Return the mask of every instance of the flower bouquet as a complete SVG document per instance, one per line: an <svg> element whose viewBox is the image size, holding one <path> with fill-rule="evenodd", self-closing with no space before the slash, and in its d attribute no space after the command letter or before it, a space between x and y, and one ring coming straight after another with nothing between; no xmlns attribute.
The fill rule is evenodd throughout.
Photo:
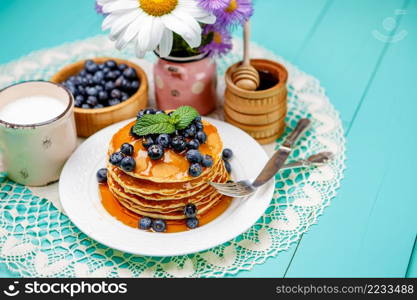
<svg viewBox="0 0 417 300"><path fill-rule="evenodd" d="M155 52L160 58L155 65L154 72L155 89L157 105L162 109L173 109L180 105L192 105L202 114L208 114L216 107L216 65L213 59L228 53L232 48L231 30L246 23L254 11L250 0L97 0L97 11L105 15L102 26L103 30L109 30L110 39L115 41L115 47L120 50L133 43L136 56L141 58L149 51Z"/></svg>

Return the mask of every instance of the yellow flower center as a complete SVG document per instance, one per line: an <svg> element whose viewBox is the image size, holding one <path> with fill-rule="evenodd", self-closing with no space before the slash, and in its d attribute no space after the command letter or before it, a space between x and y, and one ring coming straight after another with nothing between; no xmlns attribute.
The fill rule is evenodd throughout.
<svg viewBox="0 0 417 300"><path fill-rule="evenodd" d="M153 16L158 17L168 14L174 10L178 4L178 0L138 0L140 8L149 15Z"/></svg>
<svg viewBox="0 0 417 300"><path fill-rule="evenodd" d="M213 41L218 44L221 44L222 42L222 35L218 32L214 32L213 37Z"/></svg>
<svg viewBox="0 0 417 300"><path fill-rule="evenodd" d="M237 0L230 0L229 5L225 10L227 13L231 13L235 11L238 7L238 5Z"/></svg>

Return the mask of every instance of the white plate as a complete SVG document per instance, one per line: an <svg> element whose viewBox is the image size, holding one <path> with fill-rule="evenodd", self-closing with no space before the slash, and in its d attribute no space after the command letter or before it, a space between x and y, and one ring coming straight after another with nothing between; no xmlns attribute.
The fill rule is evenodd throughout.
<svg viewBox="0 0 417 300"><path fill-rule="evenodd" d="M252 196L244 199L233 199L232 204L223 214L208 224L189 231L177 233L156 233L128 227L110 215L103 207L100 200L96 178L96 171L105 166L105 155L112 135L130 121L124 121L108 127L98 132L82 143L65 164L60 178L59 187L60 201L65 212L74 224L87 235L106 246L126 252L139 255L156 256L171 256L182 255L202 251L214 247L230 240L249 229L262 215L268 206L273 196L274 184L273 179L261 188ZM225 146L233 150L234 156L231 162L233 170L232 174L235 179L244 179L256 177L267 161L268 157L262 148L256 141L243 131L227 123L217 120L208 118L206 119L217 127Z"/></svg>

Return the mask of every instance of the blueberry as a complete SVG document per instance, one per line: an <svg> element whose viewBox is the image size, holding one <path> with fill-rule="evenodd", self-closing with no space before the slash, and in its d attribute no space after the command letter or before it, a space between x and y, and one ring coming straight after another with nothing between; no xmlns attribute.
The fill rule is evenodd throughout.
<svg viewBox="0 0 417 300"><path fill-rule="evenodd" d="M104 66L102 70L104 74L108 74L106 73L111 72L111 69L105 66Z"/></svg>
<svg viewBox="0 0 417 300"><path fill-rule="evenodd" d="M226 169L226 171L230 174L232 171L231 165L229 161L224 160L224 165Z"/></svg>
<svg viewBox="0 0 417 300"><path fill-rule="evenodd" d="M185 150L186 148L186 143L185 139L181 136L176 136L172 138L171 143L171 147L177 152L181 152Z"/></svg>
<svg viewBox="0 0 417 300"><path fill-rule="evenodd" d="M100 183L105 183L107 180L107 170L106 168L102 168L98 170L96 174L97 181Z"/></svg>
<svg viewBox="0 0 417 300"><path fill-rule="evenodd" d="M95 62L93 60L89 59L88 58L85 62L84 66L86 67L91 64L95 64Z"/></svg>
<svg viewBox="0 0 417 300"><path fill-rule="evenodd" d="M93 96L89 96L86 101L86 103L90 105L90 106L94 106L98 104L98 102L97 97Z"/></svg>
<svg viewBox="0 0 417 300"><path fill-rule="evenodd" d="M202 163L203 167L211 167L213 164L213 158L209 155L205 155L202 160Z"/></svg>
<svg viewBox="0 0 417 300"><path fill-rule="evenodd" d="M105 91L100 91L98 94L98 98L100 102L105 102L108 98L108 93Z"/></svg>
<svg viewBox="0 0 417 300"><path fill-rule="evenodd" d="M140 110L137 114L137 119L139 119L145 114L144 111L145 110Z"/></svg>
<svg viewBox="0 0 417 300"><path fill-rule="evenodd" d="M151 145L148 149L148 153L149 157L153 160L157 160L161 158L164 154L164 152L163 147L157 144L153 144L155 145Z"/></svg>
<svg viewBox="0 0 417 300"><path fill-rule="evenodd" d="M133 132L134 126L132 126L129 132L130 136L131 136L136 139L138 139L142 136L137 135L134 131Z"/></svg>
<svg viewBox="0 0 417 300"><path fill-rule="evenodd" d="M85 100L84 96L80 95L77 95L75 98L75 100L76 102L80 102L82 104Z"/></svg>
<svg viewBox="0 0 417 300"><path fill-rule="evenodd" d="M186 223L187 227L191 229L195 229L199 224L199 220L196 218L188 218L186 221Z"/></svg>
<svg viewBox="0 0 417 300"><path fill-rule="evenodd" d="M129 88L132 92L136 92L138 89L140 85L138 80L137 82L136 80L131 82L130 81Z"/></svg>
<svg viewBox="0 0 417 300"><path fill-rule="evenodd" d="M116 88L127 89L129 85L128 81L122 76L119 76L116 80L115 82L115 86Z"/></svg>
<svg viewBox="0 0 417 300"><path fill-rule="evenodd" d="M86 93L85 88L84 86L80 84L80 85L77 86L77 90L79 95L85 95Z"/></svg>
<svg viewBox="0 0 417 300"><path fill-rule="evenodd" d="M154 144L154 141L152 137L151 136L147 136L147 138L146 136L142 142L143 146L147 149Z"/></svg>
<svg viewBox="0 0 417 300"><path fill-rule="evenodd" d="M127 98L128 100L130 96L126 93L124 92L122 92L121 101L123 102L127 100Z"/></svg>
<svg viewBox="0 0 417 300"><path fill-rule="evenodd" d="M99 93L97 91L94 87L90 87L86 89L86 93L90 96L95 96Z"/></svg>
<svg viewBox="0 0 417 300"><path fill-rule="evenodd" d="M222 158L227 161L231 159L233 156L233 151L231 149L227 148L225 148L222 153Z"/></svg>
<svg viewBox="0 0 417 300"><path fill-rule="evenodd" d="M109 92L115 88L115 85L113 81L107 81L105 84L105 90Z"/></svg>
<svg viewBox="0 0 417 300"><path fill-rule="evenodd" d="M85 67L86 71L91 74L96 72L98 69L97 63L96 65L93 61L93 63L87 64Z"/></svg>
<svg viewBox="0 0 417 300"><path fill-rule="evenodd" d="M189 175L193 176L191 177L196 177L200 175L201 175L202 171L202 169L201 165L197 163L192 163L194 164L191 164L188 171Z"/></svg>
<svg viewBox="0 0 417 300"><path fill-rule="evenodd" d="M196 129L195 125L191 124L191 125L187 127L184 131L184 136L187 137L192 138L194 137L196 133Z"/></svg>
<svg viewBox="0 0 417 300"><path fill-rule="evenodd" d="M202 120L201 116L197 116L194 120L196 122L201 122Z"/></svg>
<svg viewBox="0 0 417 300"><path fill-rule="evenodd" d="M140 220L139 224L139 228L143 230L147 230L151 228L152 224L152 219L148 217L142 217Z"/></svg>
<svg viewBox="0 0 417 300"><path fill-rule="evenodd" d="M192 218L196 217L197 213L197 208L193 203L189 203L185 205L184 210L184 215L188 218Z"/></svg>
<svg viewBox="0 0 417 300"><path fill-rule="evenodd" d="M157 114L165 114L165 111L161 110L158 110L154 113Z"/></svg>
<svg viewBox="0 0 417 300"><path fill-rule="evenodd" d="M187 150L186 156L187 160L191 163L201 163L203 159L203 157L201 153L198 150L192 149L188 151Z"/></svg>
<svg viewBox="0 0 417 300"><path fill-rule="evenodd" d="M136 163L134 159L130 156L127 156L123 158L120 163L120 167L126 172L131 172L135 169L136 165Z"/></svg>
<svg viewBox="0 0 417 300"><path fill-rule="evenodd" d="M74 102L74 106L77 107L81 107L83 103L79 101L75 100Z"/></svg>
<svg viewBox="0 0 417 300"><path fill-rule="evenodd" d="M85 103L83 104L82 104L81 108L86 109L90 109L91 108L90 105L89 105Z"/></svg>
<svg viewBox="0 0 417 300"><path fill-rule="evenodd" d="M120 104L120 100L118 99L110 99L108 102L109 106L113 106L119 104Z"/></svg>
<svg viewBox="0 0 417 300"><path fill-rule="evenodd" d="M152 229L157 232L164 232L166 229L166 225L165 221L161 219L157 219L152 222Z"/></svg>
<svg viewBox="0 0 417 300"><path fill-rule="evenodd" d="M95 105L94 108L96 109L100 108L104 108L104 105L99 103L100 104Z"/></svg>
<svg viewBox="0 0 417 300"><path fill-rule="evenodd" d="M144 110L144 114L155 114L156 112L156 110L152 108L148 108Z"/></svg>
<svg viewBox="0 0 417 300"><path fill-rule="evenodd" d="M79 72L79 76L83 77L84 76L87 74L86 70L84 69Z"/></svg>
<svg viewBox="0 0 417 300"><path fill-rule="evenodd" d="M204 126L203 127L203 123L201 121L197 121L194 123L198 131L202 131Z"/></svg>
<svg viewBox="0 0 417 300"><path fill-rule="evenodd" d="M114 60L107 60L104 64L105 66L111 69L112 69L116 68L117 64Z"/></svg>
<svg viewBox="0 0 417 300"><path fill-rule="evenodd" d="M104 66L105 68L104 64L97 64L99 70L103 70Z"/></svg>
<svg viewBox="0 0 417 300"><path fill-rule="evenodd" d="M112 98L121 98L121 91L117 89L113 89L110 94Z"/></svg>
<svg viewBox="0 0 417 300"><path fill-rule="evenodd" d="M196 135L197 140L201 143L199 144L204 144L206 142L207 138L207 136L204 131L198 131Z"/></svg>
<svg viewBox="0 0 417 300"><path fill-rule="evenodd" d="M111 71L110 71L106 73L105 74L105 79L110 80L115 80L117 78L117 74Z"/></svg>
<svg viewBox="0 0 417 300"><path fill-rule="evenodd" d="M116 152L112 154L111 153L109 160L110 163L116 166L120 166L120 164L122 160L124 157L122 153L120 152Z"/></svg>
<svg viewBox="0 0 417 300"><path fill-rule="evenodd" d="M93 78L93 82L97 84L98 84L102 81L104 77L104 73L102 71L98 71L94 74Z"/></svg>
<svg viewBox="0 0 417 300"><path fill-rule="evenodd" d="M125 64L120 64L119 63L118 68L120 71L125 71L123 70L127 69L128 66Z"/></svg>
<svg viewBox="0 0 417 300"><path fill-rule="evenodd" d="M98 84L95 86L95 87L98 93L102 91L104 91L104 89L102 85Z"/></svg>
<svg viewBox="0 0 417 300"><path fill-rule="evenodd" d="M170 136L167 134L160 134L156 139L156 143L160 145L164 148L168 148L170 144L171 140Z"/></svg>
<svg viewBox="0 0 417 300"><path fill-rule="evenodd" d="M120 148L120 153L121 151L124 155L131 156L132 156L134 151L134 147L131 144L127 143L123 143Z"/></svg>
<svg viewBox="0 0 417 300"><path fill-rule="evenodd" d="M133 80L137 78L137 76L136 71L132 68L128 67L130 68L125 69L123 72L123 76L127 78L128 79L129 79Z"/></svg>
<svg viewBox="0 0 417 300"><path fill-rule="evenodd" d="M188 141L187 144L187 148L190 149L198 149L200 145L199 141L195 139Z"/></svg>

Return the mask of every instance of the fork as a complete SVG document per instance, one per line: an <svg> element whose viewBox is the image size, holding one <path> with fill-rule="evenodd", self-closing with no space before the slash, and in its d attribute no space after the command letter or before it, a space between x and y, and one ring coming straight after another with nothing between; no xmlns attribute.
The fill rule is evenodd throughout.
<svg viewBox="0 0 417 300"><path fill-rule="evenodd" d="M224 183L219 183L209 182L209 184L215 188L220 193L227 196L236 197L245 197L252 194L261 186L267 182L282 168L292 149L292 147L310 124L310 120L304 118L299 120L296 127L284 141L284 142L280 147L268 161L256 179L252 183L248 180L244 180L236 182Z"/></svg>

